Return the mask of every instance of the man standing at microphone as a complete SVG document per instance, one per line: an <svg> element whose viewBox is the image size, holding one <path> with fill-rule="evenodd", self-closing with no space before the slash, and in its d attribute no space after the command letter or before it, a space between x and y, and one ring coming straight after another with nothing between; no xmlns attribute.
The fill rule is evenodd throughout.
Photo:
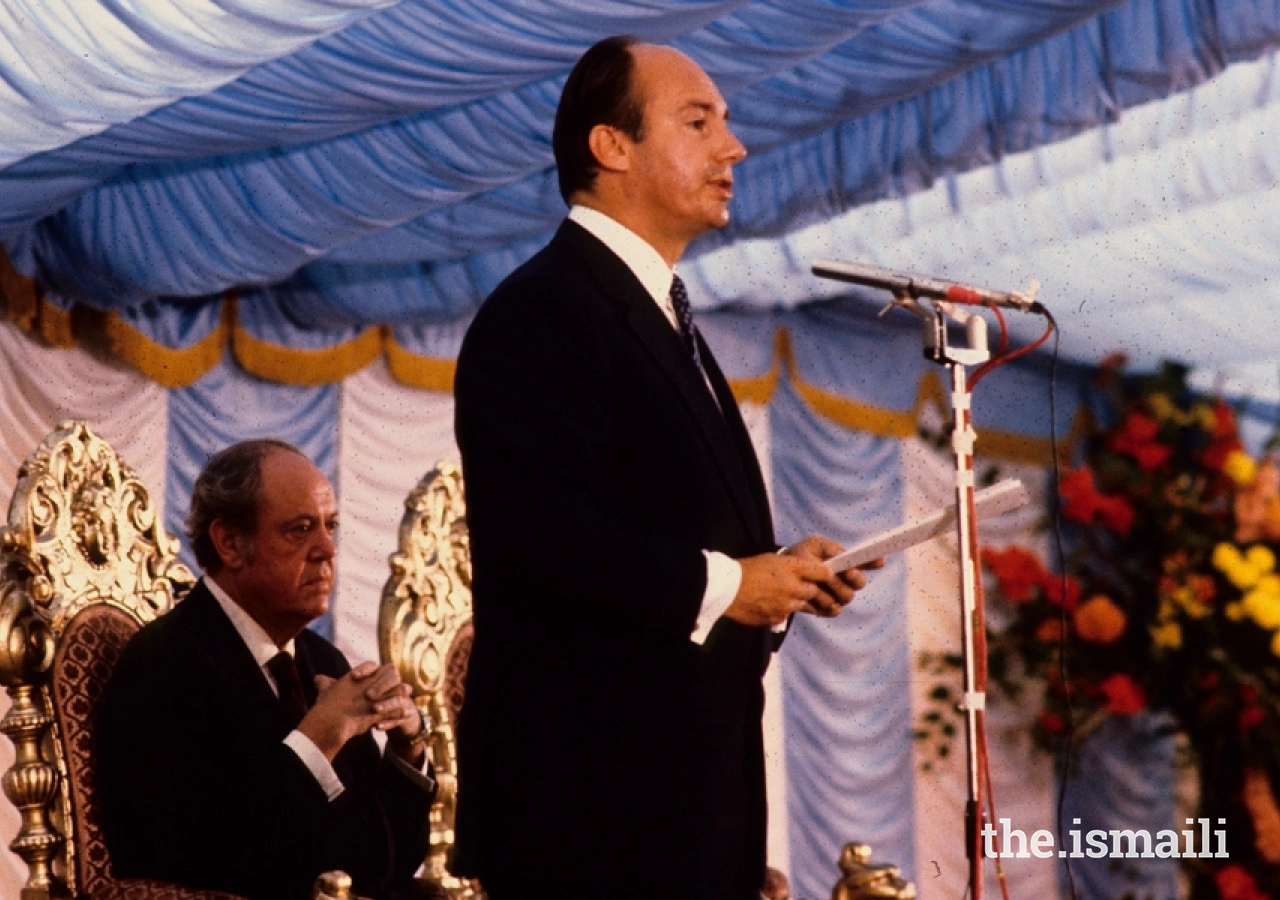
<svg viewBox="0 0 1280 900"><path fill-rule="evenodd" d="M841 548L816 535L779 554L759 465L726 380L694 326L683 284L672 270L692 238L728 222L734 166L747 152L729 128L726 103L704 70L676 50L616 37L597 43L579 60L562 91L553 137L560 187L571 212L549 245L505 280L476 315L457 363L456 428L465 477L472 548L475 639L460 724L457 874L480 877L492 900L634 900L672 896L703 900L757 900L764 880L765 822L762 676L792 613L836 615L866 581L861 571L832 576L822 562Z"/></svg>

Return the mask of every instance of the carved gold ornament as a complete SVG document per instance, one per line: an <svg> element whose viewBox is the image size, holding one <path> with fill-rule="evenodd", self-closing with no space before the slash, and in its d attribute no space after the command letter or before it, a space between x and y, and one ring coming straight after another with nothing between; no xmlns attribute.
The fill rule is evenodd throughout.
<svg viewBox="0 0 1280 900"><path fill-rule="evenodd" d="M424 875L442 885L454 899L476 897L468 884L448 874L445 863L453 845L457 783L454 721L462 701L462 683L471 642L471 569L462 475L456 463L442 462L420 481L405 501L397 551L389 558L391 573L382 593L378 629L381 660L395 664L403 681L412 686L415 701L432 731L427 741L438 784L437 795L430 814L430 845Z"/></svg>
<svg viewBox="0 0 1280 900"><path fill-rule="evenodd" d="M49 675L65 629L81 612L106 606L125 615L133 629L165 612L194 582L191 572L176 559L178 541L164 533L148 491L130 467L82 422L67 421L60 423L20 468L5 527L0 528L0 680L7 688L12 704L0 727L15 746L15 763L3 777L3 791L21 813L21 827L10 847L27 863L29 873L22 900L69 896L81 891L76 842L65 839L75 820L75 794L68 777L68 754L87 753L83 746L66 743L54 707ZM111 623L107 618L85 635L91 640L107 636Z"/></svg>

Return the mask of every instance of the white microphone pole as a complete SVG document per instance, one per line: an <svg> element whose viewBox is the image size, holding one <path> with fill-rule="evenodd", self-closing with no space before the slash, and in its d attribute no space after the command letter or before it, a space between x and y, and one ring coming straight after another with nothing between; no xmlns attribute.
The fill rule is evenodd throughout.
<svg viewBox="0 0 1280 900"><path fill-rule="evenodd" d="M982 662L983 677L979 678L976 646L978 629L985 627L978 582L978 543L976 531L974 445L976 440L965 366L985 363L990 357L983 317L956 309L953 304L986 305L1042 313L1046 311L1034 298L1036 284L1026 293L997 292L865 265L818 261L811 266L815 275L892 291L895 305L902 306L924 321L925 356L950 370L953 450L962 618L961 625L964 690L960 708L965 717L966 755L968 790L965 818L965 843L969 866L970 898L982 900L983 858L982 834L987 821L982 805L986 775L980 759L980 739L985 733L985 653ZM946 319L948 315L965 326L968 348L949 347ZM929 310L919 302L922 297L933 301Z"/></svg>

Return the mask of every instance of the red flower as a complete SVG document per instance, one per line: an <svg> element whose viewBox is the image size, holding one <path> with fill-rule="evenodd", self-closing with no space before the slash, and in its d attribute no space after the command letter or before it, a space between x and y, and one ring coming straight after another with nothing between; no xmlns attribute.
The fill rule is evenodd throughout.
<svg viewBox="0 0 1280 900"><path fill-rule="evenodd" d="M1231 406L1220 398L1215 400L1213 410L1215 423L1213 433L1214 438L1220 440L1229 440L1237 437L1238 431L1235 414Z"/></svg>
<svg viewBox="0 0 1280 900"><path fill-rule="evenodd" d="M1199 679L1197 685L1201 690L1212 690L1217 687L1221 682L1221 674L1215 670L1210 670L1202 675Z"/></svg>
<svg viewBox="0 0 1280 900"><path fill-rule="evenodd" d="M1129 413L1121 427L1113 433L1109 442L1110 448L1113 452L1127 454L1135 460L1143 471L1149 473L1157 469L1171 457L1172 450L1157 440L1160 424L1154 419L1142 413L1134 411Z"/></svg>
<svg viewBox="0 0 1280 900"><path fill-rule="evenodd" d="M1104 495L1097 491L1092 470L1085 465L1064 474L1061 483L1061 492L1063 503L1063 516L1068 519L1090 525L1097 519L1107 528L1120 535L1127 535L1134 523L1135 513L1129 502L1120 495Z"/></svg>
<svg viewBox="0 0 1280 900"><path fill-rule="evenodd" d="M1265 715L1262 707L1256 704L1251 704L1242 708L1239 715L1238 723L1239 729L1243 732L1248 731L1260 724L1264 719Z"/></svg>
<svg viewBox="0 0 1280 900"><path fill-rule="evenodd" d="M981 559L995 577L1000 591L1010 603L1024 603L1031 599L1032 589L1043 584L1049 576L1038 556L1022 547L1012 546L1000 551L983 548Z"/></svg>
<svg viewBox="0 0 1280 900"><path fill-rule="evenodd" d="M1065 722L1061 716L1055 713L1046 711L1041 713L1037 718L1036 724L1040 729L1049 734L1061 734L1065 729Z"/></svg>
<svg viewBox="0 0 1280 900"><path fill-rule="evenodd" d="M1216 885L1222 900L1267 900L1266 896L1260 889L1250 873L1242 866L1238 864L1229 864L1218 870L1214 876Z"/></svg>
<svg viewBox="0 0 1280 900"><path fill-rule="evenodd" d="M1127 355L1121 351L1112 351L1102 358L1098 366L1098 370L1094 382L1104 389L1117 381L1121 372L1127 361Z"/></svg>
<svg viewBox="0 0 1280 900"><path fill-rule="evenodd" d="M1105 709L1109 712L1122 715L1131 715L1142 711L1145 706L1145 695L1141 686L1125 673L1115 673L1101 683L1100 688L1106 698Z"/></svg>
<svg viewBox="0 0 1280 900"><path fill-rule="evenodd" d="M1081 584L1075 576L1067 575L1066 578L1046 572L1041 584L1042 591L1049 602L1057 606L1065 606L1068 612L1074 613L1078 606L1082 590Z"/></svg>
<svg viewBox="0 0 1280 900"><path fill-rule="evenodd" d="M1243 445L1239 438L1235 415L1231 407L1221 399L1214 403L1214 426L1212 432L1212 442L1202 455L1202 461L1208 467L1216 471L1220 471L1229 455L1236 450L1243 449Z"/></svg>
<svg viewBox="0 0 1280 900"><path fill-rule="evenodd" d="M1127 535L1134 524L1136 514L1131 504L1120 496L1099 495L1096 511L1099 519L1105 527L1122 536Z"/></svg>

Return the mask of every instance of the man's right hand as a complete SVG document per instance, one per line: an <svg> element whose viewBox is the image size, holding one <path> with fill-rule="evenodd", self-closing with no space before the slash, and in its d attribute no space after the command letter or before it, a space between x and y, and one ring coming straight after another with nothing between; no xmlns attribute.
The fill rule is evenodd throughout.
<svg viewBox="0 0 1280 900"><path fill-rule="evenodd" d="M315 703L296 728L312 741L331 763L348 740L384 723L394 723L404 716L402 705L385 700L378 702L370 697L386 698L403 696L408 702L409 687L401 683L395 667L389 664L380 666L369 660L358 665L340 679L334 679L321 675L316 676L318 695Z"/></svg>

